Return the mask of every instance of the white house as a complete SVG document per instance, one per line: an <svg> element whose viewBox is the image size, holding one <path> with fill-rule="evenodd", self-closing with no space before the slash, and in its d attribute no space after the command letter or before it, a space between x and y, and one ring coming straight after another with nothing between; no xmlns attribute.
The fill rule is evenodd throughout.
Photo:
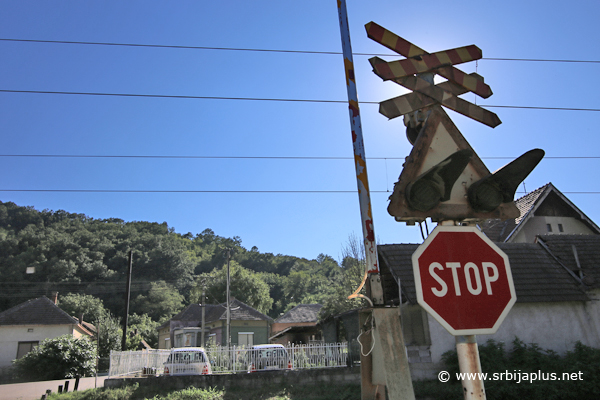
<svg viewBox="0 0 600 400"><path fill-rule="evenodd" d="M93 336L92 332L83 325L75 318L70 316L49 299L45 296L27 301L0 313L0 368L11 366L13 360L20 358L30 351L46 338L52 338L68 334L76 338Z"/></svg>

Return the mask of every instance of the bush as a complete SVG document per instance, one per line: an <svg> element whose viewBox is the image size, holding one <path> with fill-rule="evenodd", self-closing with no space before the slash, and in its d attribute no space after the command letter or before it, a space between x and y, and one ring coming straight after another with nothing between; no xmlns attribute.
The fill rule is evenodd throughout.
<svg viewBox="0 0 600 400"><path fill-rule="evenodd" d="M14 364L20 377L27 380L52 380L90 376L95 372L95 367L96 347L94 343L84 338L76 339L69 335L64 335L59 337L43 340L37 347L20 359L14 361Z"/></svg>
<svg viewBox="0 0 600 400"><path fill-rule="evenodd" d="M579 399L597 399L600 392L600 349L595 349L577 342L573 350L561 357L555 351L542 349L536 344L527 344L515 337L512 349L506 352L503 344L490 339L483 345L479 346L479 351L482 371L490 377L494 374L512 374L512 379L506 379L492 380L488 379L484 384L487 399L492 400L498 399L507 400L517 399L546 400ZM438 400L461 398L462 387L455 374L459 372L457 351L448 351L442 357L445 370L449 372L451 379L447 384L436 381L415 382L415 391L418 397L432 397ZM582 380L562 380L562 373L575 374L581 373ZM558 379L552 380L551 374L555 373ZM537 374L535 380L529 380L533 374Z"/></svg>

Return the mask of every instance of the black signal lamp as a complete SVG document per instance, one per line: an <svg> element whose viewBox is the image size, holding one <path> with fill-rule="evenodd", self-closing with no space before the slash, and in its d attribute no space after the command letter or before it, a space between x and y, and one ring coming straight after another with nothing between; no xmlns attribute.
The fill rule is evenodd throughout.
<svg viewBox="0 0 600 400"><path fill-rule="evenodd" d="M513 201L517 189L521 182L528 176L541 160L546 153L540 149L534 149L527 152L510 163L493 173L471 185L468 190L468 199L472 209L478 212L490 212L495 210L501 203L505 203Z"/></svg>
<svg viewBox="0 0 600 400"><path fill-rule="evenodd" d="M405 194L408 205L415 210L425 212L430 210L442 201L449 200L453 186L471 159L473 152L469 149L463 149L454 153L418 177L412 182L407 185Z"/></svg>

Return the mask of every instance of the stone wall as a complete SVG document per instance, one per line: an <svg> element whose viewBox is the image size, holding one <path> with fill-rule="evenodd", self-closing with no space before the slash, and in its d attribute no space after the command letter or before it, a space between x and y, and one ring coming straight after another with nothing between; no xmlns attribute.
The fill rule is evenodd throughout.
<svg viewBox="0 0 600 400"><path fill-rule="evenodd" d="M342 367L340 368L314 369L290 371L273 371L244 374L177 376L164 376L136 378L113 378L105 380L104 386L108 388L121 387L137 383L141 386L152 386L176 390L184 389L191 386L195 387L242 388L260 388L266 386L279 385L283 387L291 385L307 385L321 383L339 384L344 383L360 385L361 379L359 367L350 368Z"/></svg>

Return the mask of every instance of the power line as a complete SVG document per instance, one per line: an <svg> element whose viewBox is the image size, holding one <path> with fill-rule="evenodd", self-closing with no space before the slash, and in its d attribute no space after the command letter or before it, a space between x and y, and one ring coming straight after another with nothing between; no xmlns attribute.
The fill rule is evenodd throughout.
<svg viewBox="0 0 600 400"><path fill-rule="evenodd" d="M0 41L13 42L43 43L54 44L66 44L89 45L133 47L152 48L186 49L197 50L239 51L256 52L288 53L307 54L338 55L342 55L342 52L334 51L320 51L298 50L274 49L241 48L227 47L195 46L173 45L144 44L134 43L98 42L71 41L57 40L22 39L5 38L0 38ZM481 60L498 61L540 62L571 63L596 63L600 64L600 61L596 60L553 59L512 58L504 58L486 57ZM397 57L397 54L365 53L353 53L353 55L360 56L384 56Z"/></svg>
<svg viewBox="0 0 600 400"><path fill-rule="evenodd" d="M344 156L206 156L184 155L96 155L74 154L0 154L0 157L29 158L105 158L128 159L231 159L236 160L240 159L257 160L354 160L354 157ZM600 156L545 156L544 159L600 159ZM404 160L406 157L367 157L368 160ZM491 156L489 157L479 157L482 159L514 159L518 156Z"/></svg>
<svg viewBox="0 0 600 400"><path fill-rule="evenodd" d="M0 192L42 192L65 193L174 193L185 194L204 193L208 194L212 193L221 194L356 194L356 189L352 190L136 190L126 189L122 190L114 189L0 189ZM590 191L579 191L575 192L561 191L565 194L600 194L600 192ZM370 193L393 193L389 190L371 190Z"/></svg>
<svg viewBox="0 0 600 400"><path fill-rule="evenodd" d="M113 93L91 92L78 92L56 91L20 90L0 89L0 92L11 93L40 94L82 95L95 96L137 97L148 98L192 99L211 100L229 100L252 101L294 102L328 103L334 103L347 104L347 101L341 100L329 100L307 99L271 98L237 97L211 96L172 95L150 94ZM380 104L377 102L360 102L364 104Z"/></svg>
<svg viewBox="0 0 600 400"><path fill-rule="evenodd" d="M283 102L327 103L342 104L348 104L346 100L308 99L274 98L240 97L210 96L174 95L152 94L114 93L92 92L49 91L33 90L0 89L0 92L7 93L38 94L78 95L95 96L129 97L152 98L187 99L216 100L258 101ZM503 108L524 109L547 110L570 111L587 111L600 112L600 108L581 108L559 107L521 106L499 105L479 105L484 108ZM359 104L380 104L380 102L372 101L360 101Z"/></svg>
<svg viewBox="0 0 600 400"><path fill-rule="evenodd" d="M356 189L352 190L140 190L126 189L122 190L114 189L0 189L0 192L43 192L66 193L226 193L235 193L237 194L242 193L253 194L270 193L275 194L279 193L286 194L315 193L313 194L340 194L349 193L356 194ZM375 191L371 190L371 193L387 193L387 191Z"/></svg>

